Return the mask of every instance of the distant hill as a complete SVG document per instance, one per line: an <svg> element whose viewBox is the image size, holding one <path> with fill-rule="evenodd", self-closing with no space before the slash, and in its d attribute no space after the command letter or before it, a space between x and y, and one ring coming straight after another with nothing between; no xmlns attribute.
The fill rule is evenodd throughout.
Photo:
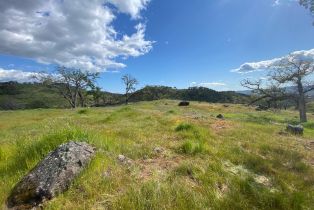
<svg viewBox="0 0 314 210"><path fill-rule="evenodd" d="M236 91L237 93L247 95L251 95L252 93L252 91L250 90L243 90L239 91Z"/></svg>
<svg viewBox="0 0 314 210"><path fill-rule="evenodd" d="M252 90L242 90L240 91L235 91L240 94L250 95L252 94ZM292 86L288 86L287 88L286 86L286 90L290 92L292 92L296 91L296 87ZM314 98L314 90L309 92L306 94L312 98Z"/></svg>
<svg viewBox="0 0 314 210"><path fill-rule="evenodd" d="M5 110L25 109L46 108L68 108L69 106L66 100L58 94L57 90L38 83L27 83L5 82L0 84L0 109ZM194 101L200 101L216 103L218 102L225 103L245 103L248 99L247 95L230 91L226 92L219 92L206 88L200 87L196 87L185 89L179 89L163 86L147 86L132 94L129 102L149 101L163 99L185 100ZM90 106L103 106L120 104L124 103L124 95L107 92L102 92L102 93L96 104L91 94L88 97Z"/></svg>
<svg viewBox="0 0 314 210"><path fill-rule="evenodd" d="M163 99L185 100L192 101L198 101L216 103L243 103L247 102L249 97L247 95L234 92L235 91L226 91L220 92L210 89L202 87L193 87L186 89L179 89L171 87L163 86L147 86L133 93L129 101L132 102L145 101L149 101Z"/></svg>

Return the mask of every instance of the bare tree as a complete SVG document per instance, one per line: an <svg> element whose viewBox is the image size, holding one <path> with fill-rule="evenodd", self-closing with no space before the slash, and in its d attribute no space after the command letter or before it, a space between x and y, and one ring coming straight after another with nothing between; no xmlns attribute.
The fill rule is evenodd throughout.
<svg viewBox="0 0 314 210"><path fill-rule="evenodd" d="M299 0L299 4L309 10L313 17L314 15L314 0ZM314 26L314 21L313 24Z"/></svg>
<svg viewBox="0 0 314 210"><path fill-rule="evenodd" d="M299 0L300 5L304 6L307 10L308 8L313 15L314 12L314 0Z"/></svg>
<svg viewBox="0 0 314 210"><path fill-rule="evenodd" d="M85 93L87 89L91 89L95 88L95 82L98 77L98 73L83 72L79 69L70 68L62 67L58 67L56 74L51 74L43 73L37 78L45 84L50 86L56 88L61 95L67 100L72 108L76 108L80 102L80 106L85 106Z"/></svg>
<svg viewBox="0 0 314 210"><path fill-rule="evenodd" d="M291 55L289 55L286 59L276 63L271 66L271 70L268 74L267 80L269 84L263 85L261 80L257 81L245 80L240 84L245 87L251 89L258 97L251 102L254 103L262 99L266 99L274 101L279 101L289 99L296 101L299 112L300 122L307 122L306 109L306 105L307 93L312 90L314 90L314 83L307 80L309 75L311 75L314 71L314 66L313 61L308 60L304 60ZM294 88L293 90L286 88L290 86Z"/></svg>
<svg viewBox="0 0 314 210"><path fill-rule="evenodd" d="M129 99L131 95L135 90L135 86L138 84L138 80L130 75L128 74L125 75L121 78L123 82L125 85L125 104L128 104Z"/></svg>

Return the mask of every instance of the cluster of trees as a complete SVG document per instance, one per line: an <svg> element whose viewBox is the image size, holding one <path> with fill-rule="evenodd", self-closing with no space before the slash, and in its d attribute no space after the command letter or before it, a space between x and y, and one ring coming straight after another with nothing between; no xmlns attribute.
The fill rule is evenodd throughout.
<svg viewBox="0 0 314 210"><path fill-rule="evenodd" d="M100 89L96 84L96 79L99 78L99 73L95 73L73 68L68 68L61 66L63 67L58 67L56 73L52 74L42 73L38 75L34 76L36 80L49 87L56 90L69 104L73 108L80 107L84 107L90 105L90 97L92 97L93 105L98 107L101 103L107 102L114 99L114 94L107 94ZM121 78L125 86L125 103L127 104L131 95L135 91L135 87L138 83L138 81L130 75L125 75Z"/></svg>

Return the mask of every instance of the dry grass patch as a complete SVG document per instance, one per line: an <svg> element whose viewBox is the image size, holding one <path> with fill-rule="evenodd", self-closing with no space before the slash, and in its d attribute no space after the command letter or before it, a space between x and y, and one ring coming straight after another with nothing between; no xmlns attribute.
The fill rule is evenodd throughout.
<svg viewBox="0 0 314 210"><path fill-rule="evenodd" d="M182 157L178 156L172 157L171 158L163 156L159 156L157 157L152 159L138 160L135 164L139 167L140 171L138 175L138 180L143 182L148 181L154 179L164 179L169 172L179 165L182 161Z"/></svg>
<svg viewBox="0 0 314 210"><path fill-rule="evenodd" d="M216 133L219 133L225 130L227 130L233 128L235 126L233 122L225 120L216 120L210 125L212 126L210 126L212 130Z"/></svg>

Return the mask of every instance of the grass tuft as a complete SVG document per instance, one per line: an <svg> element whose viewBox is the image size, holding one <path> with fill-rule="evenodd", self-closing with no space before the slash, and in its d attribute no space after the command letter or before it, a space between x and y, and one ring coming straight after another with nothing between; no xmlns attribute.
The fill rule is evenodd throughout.
<svg viewBox="0 0 314 210"><path fill-rule="evenodd" d="M79 114L88 114L90 111L87 109L82 109L76 112Z"/></svg>
<svg viewBox="0 0 314 210"><path fill-rule="evenodd" d="M180 131L186 131L194 129L192 128L194 127L190 124L186 123L180 123L175 129L175 131L179 132Z"/></svg>
<svg viewBox="0 0 314 210"><path fill-rule="evenodd" d="M186 140L179 148L179 152L190 155L195 155L199 153L204 153L205 151L205 146L203 142L192 140Z"/></svg>

